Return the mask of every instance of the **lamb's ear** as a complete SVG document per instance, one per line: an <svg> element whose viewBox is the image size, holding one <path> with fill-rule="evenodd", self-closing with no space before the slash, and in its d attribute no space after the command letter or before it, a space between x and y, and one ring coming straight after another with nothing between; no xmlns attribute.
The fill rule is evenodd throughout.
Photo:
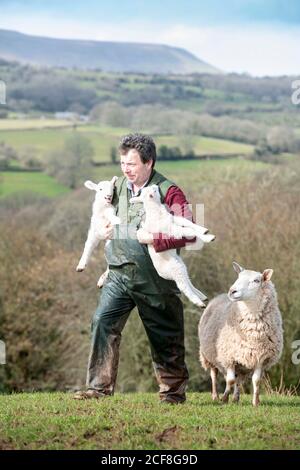
<svg viewBox="0 0 300 470"><path fill-rule="evenodd" d="M238 264L239 263L234 262L232 263L233 267L233 268L237 274L238 274L244 270L245 269Z"/></svg>
<svg viewBox="0 0 300 470"><path fill-rule="evenodd" d="M89 189L92 190L98 191L97 190L98 186L96 186L98 185L89 180L87 180L86 182L85 180L84 186Z"/></svg>
<svg viewBox="0 0 300 470"><path fill-rule="evenodd" d="M263 272L262 277L263 281L270 281L273 273L273 270L271 269L265 269Z"/></svg>
<svg viewBox="0 0 300 470"><path fill-rule="evenodd" d="M118 177L116 176L114 176L111 181L111 182L114 186L115 184L118 179Z"/></svg>

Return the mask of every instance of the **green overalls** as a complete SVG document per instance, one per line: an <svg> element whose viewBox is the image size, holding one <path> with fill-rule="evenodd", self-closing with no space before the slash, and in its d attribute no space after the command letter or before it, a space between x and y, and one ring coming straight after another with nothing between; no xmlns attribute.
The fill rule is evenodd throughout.
<svg viewBox="0 0 300 470"><path fill-rule="evenodd" d="M149 256L146 244L140 244L136 238L136 231L139 227L144 216L143 203L130 204L131 193L127 186L127 179L123 177L117 181L113 204L116 208L116 213L121 219L121 224L115 227L114 239L106 244L105 253L106 259L109 266L109 275L103 286L98 307L95 313L92 323L92 342L87 375L87 387L109 395L113 395L117 374L121 334L131 310L136 306L150 342L152 358L157 380L159 384L160 398L176 402L185 402L185 391L188 378L188 373L185 363L183 308L182 303L178 295L180 293L174 281L165 280L158 275ZM160 188L161 196L163 201L168 189L173 183L154 170L147 185L157 184Z"/></svg>

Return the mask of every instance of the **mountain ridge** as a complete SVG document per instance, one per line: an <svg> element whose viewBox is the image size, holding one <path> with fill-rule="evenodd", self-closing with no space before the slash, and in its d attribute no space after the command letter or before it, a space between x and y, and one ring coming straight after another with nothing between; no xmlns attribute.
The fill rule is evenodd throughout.
<svg viewBox="0 0 300 470"><path fill-rule="evenodd" d="M0 29L0 58L7 60L13 60L34 65L89 69L99 69L109 72L154 73L173 73L184 74L195 73L221 73L217 68L205 62L183 48L160 44L111 41L98 41L94 40L50 38L45 36L35 36L10 30Z"/></svg>

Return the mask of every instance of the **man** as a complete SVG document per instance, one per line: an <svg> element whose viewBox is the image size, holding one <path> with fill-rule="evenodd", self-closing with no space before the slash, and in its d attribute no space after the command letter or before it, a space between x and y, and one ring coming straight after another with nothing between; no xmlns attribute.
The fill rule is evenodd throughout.
<svg viewBox="0 0 300 470"><path fill-rule="evenodd" d="M154 268L146 246L152 243L156 251L183 247L192 240L168 238L165 234L152 234L139 230L144 214L142 203L130 204L130 198L139 194L143 187L154 184L159 186L163 202L178 215L183 215L191 219L191 214L187 207L187 202L183 193L176 185L154 170L156 158L156 148L152 139L148 136L140 134L131 134L123 138L120 143L121 167L124 176L118 179L112 204L116 207L116 214L121 218L121 225L113 227L107 225L106 238L111 240L104 250L109 268L109 275L103 286L100 301L92 322L92 341L87 374L87 390L75 393L75 399L99 398L113 395L117 374L121 334L131 310L136 306L150 342L153 364L159 386L159 395L162 402L175 404L182 403L186 400L185 390L188 378L188 373L185 362L183 308L178 289L174 281L165 280L159 276Z"/></svg>

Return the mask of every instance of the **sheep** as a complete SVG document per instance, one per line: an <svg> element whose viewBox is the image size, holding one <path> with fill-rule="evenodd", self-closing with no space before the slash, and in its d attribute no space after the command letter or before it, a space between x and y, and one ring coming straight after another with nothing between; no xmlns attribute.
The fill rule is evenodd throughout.
<svg viewBox="0 0 300 470"><path fill-rule="evenodd" d="M261 378L264 371L277 363L281 355L283 346L283 335L281 314L278 305L276 290L271 280L273 269L266 269L262 273L242 268L238 263L233 262L233 267L239 277L229 290L228 294L222 294L211 300L204 311L199 323L200 360L204 369L210 369L212 384L212 400L218 400L217 385L216 381L219 370L226 379L226 388L222 398L223 403L228 403L231 388L234 384L233 402L239 403L240 395L240 386L248 377L252 376L253 390L253 396L252 403L254 407L259 405L259 391Z"/></svg>
<svg viewBox="0 0 300 470"><path fill-rule="evenodd" d="M197 225L183 217L173 216L161 202L159 188L156 184L148 187L143 188L140 195L130 199L131 203L143 202L145 213L145 219L139 231L144 231L150 233L159 232L164 233L177 238L186 237L197 237L202 242L209 242L215 239L215 236L207 233L207 229ZM149 243L148 250L153 264L159 275L165 279L174 280L180 290L188 297L190 301L200 307L205 307L204 300L208 300L206 296L193 286L189 278L187 270L182 258L178 256L175 249L167 250L163 252L156 252L153 246Z"/></svg>
<svg viewBox="0 0 300 470"><path fill-rule="evenodd" d="M93 251L104 237L104 230L108 223L115 225L120 224L120 218L115 215L115 209L111 203L113 198L114 188L118 177L114 176L111 181L102 181L96 184L91 181L86 181L84 184L88 189L96 191L95 199L93 204L91 222L87 238L82 255L76 269L77 272L82 272L86 267ZM107 276L108 270L103 274L101 275L96 286L101 287L104 281ZM109 239L106 243L110 243Z"/></svg>

